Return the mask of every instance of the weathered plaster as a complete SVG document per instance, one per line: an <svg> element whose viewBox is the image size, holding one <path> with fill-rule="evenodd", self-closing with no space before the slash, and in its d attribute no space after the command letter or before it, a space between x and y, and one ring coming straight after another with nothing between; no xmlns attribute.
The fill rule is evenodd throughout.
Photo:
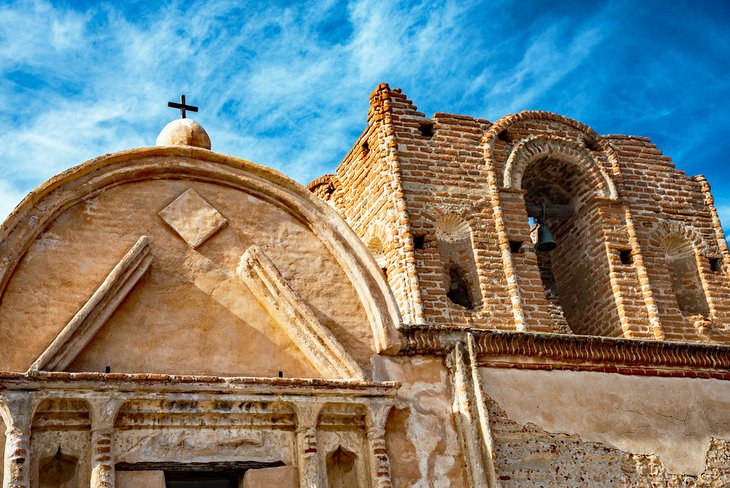
<svg viewBox="0 0 730 488"><path fill-rule="evenodd" d="M396 408L391 414L386 431L388 451L392 453L391 464L395 487L438 487L459 486L463 484L462 459L452 415L452 402L447 370L442 361L436 358L411 358L378 356L373 358L375 376L381 378L397 378L403 382L398 394Z"/></svg>
<svg viewBox="0 0 730 488"><path fill-rule="evenodd" d="M240 256L252 243L262 247L301 296L349 350L365 365L373 346L372 332L355 290L345 285L347 278L322 243L311 231L278 207L240 191L201 182L193 185L229 218L229 225L195 251L170 230L155 213L192 184L190 182L161 180L114 187L93 198L93 205L82 203L68 209L44 233L54 234L54 247L34 245L11 279L0 306L0 319L5 325L0 333L10 337L24 330L35 330L32 339L7 350L5 369L21 369L34 359L73 316L140 234L149 236L153 266L69 369L76 371L103 371L107 364L115 371L157 372L263 376L276 376L280 370L285 376L310 377L319 375L298 349L271 319L235 272ZM110 234L130 237L110 240ZM37 278L42 275L44 286L37 286ZM343 285L332 288L330 279ZM3 341L0 348L12 343ZM243 206L247 212L235 211Z"/></svg>
<svg viewBox="0 0 730 488"><path fill-rule="evenodd" d="M520 424L532 424L551 433L562 433L577 436L585 442L598 442L629 453L657 455L669 473L700 474L704 469L706 452L712 438L730 438L730 385L726 381L694 379L644 377L584 372L558 371L529 371L505 369L480 368L485 391L506 413L507 417Z"/></svg>

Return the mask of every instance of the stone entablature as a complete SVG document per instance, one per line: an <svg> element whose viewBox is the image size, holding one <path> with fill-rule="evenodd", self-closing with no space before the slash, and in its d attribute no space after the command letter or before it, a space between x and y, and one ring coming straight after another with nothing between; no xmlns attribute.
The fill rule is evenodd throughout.
<svg viewBox="0 0 730 488"><path fill-rule="evenodd" d="M91 486L97 488L114 486L115 465L128 472L170 469L186 464L246 469L274 466L297 466L300 486L322 486L325 482L325 454L341 444L358 458L356 467L363 483L374 486L390 486L390 467L384 447L385 423L399 384L394 382L265 378L231 378L149 374L55 373L38 372L32 375L1 373L0 412L6 426L5 487L35 486L40 475L39 458L47 458L55 448L33 443L31 433L44 439L54 434L65 454L88 458ZM79 432L91 435L90 452L75 436Z"/></svg>

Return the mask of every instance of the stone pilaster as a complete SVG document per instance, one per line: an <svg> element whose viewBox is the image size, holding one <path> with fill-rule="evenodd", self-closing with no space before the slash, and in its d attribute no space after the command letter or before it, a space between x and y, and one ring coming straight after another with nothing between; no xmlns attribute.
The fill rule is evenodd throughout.
<svg viewBox="0 0 730 488"><path fill-rule="evenodd" d="M33 404L32 397L27 393L19 393L1 399L4 419L6 423L6 439L4 457L3 488L30 488L30 445Z"/></svg>
<svg viewBox="0 0 730 488"><path fill-rule="evenodd" d="M113 448L114 421L121 402L115 399L99 398L90 400L91 412L91 488L115 488L115 464Z"/></svg>
<svg viewBox="0 0 730 488"><path fill-rule="evenodd" d="M386 431L385 427L388 415L392 407L390 404L380 404L370 408L370 412L367 433L368 442L370 450L370 461L372 486L379 488L392 488L389 456L386 448L385 435Z"/></svg>
<svg viewBox="0 0 730 488"><path fill-rule="evenodd" d="M447 363L450 373L453 391L453 407L457 428L457 433L461 443L466 465L467 483L470 488L499 488L500 484L496 471L493 445L485 394L482 387L478 367L475 342L472 335L468 333L466 341L457 343L447 358Z"/></svg>
<svg viewBox="0 0 730 488"><path fill-rule="evenodd" d="M319 453L319 449L317 437L317 420L321 409L321 405L317 404L311 405L304 405L296 407L297 415L297 427L296 431L297 443L297 455L299 467L300 488L318 488L324 486L324 481L321 457Z"/></svg>

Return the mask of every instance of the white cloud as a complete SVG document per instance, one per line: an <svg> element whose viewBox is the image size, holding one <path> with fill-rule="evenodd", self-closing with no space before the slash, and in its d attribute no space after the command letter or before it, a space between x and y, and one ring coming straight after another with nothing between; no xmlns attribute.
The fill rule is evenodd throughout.
<svg viewBox="0 0 730 488"><path fill-rule="evenodd" d="M615 29L608 6L580 21L570 19L522 24L519 30L503 23L515 8L510 2L454 2L352 0L345 6L334 0L296 4L226 0L171 2L133 18L122 3L93 4L84 11L39 0L0 5L0 145L3 149L0 167L7 188L21 192L62 170L98 154L154 143L158 131L176 114L165 103L184 92L202 111L194 116L210 132L214 149L275 167L303 183L333 169L365 124L369 92L381 81L400 86L424 109L481 116L498 115L533 107L547 93L559 93L562 85L593 56ZM645 103L631 117L662 115Z"/></svg>

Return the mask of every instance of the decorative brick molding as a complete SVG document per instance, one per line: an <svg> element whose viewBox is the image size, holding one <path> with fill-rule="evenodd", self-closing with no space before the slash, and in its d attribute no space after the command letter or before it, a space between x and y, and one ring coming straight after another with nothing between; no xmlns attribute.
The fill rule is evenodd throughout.
<svg viewBox="0 0 730 488"><path fill-rule="evenodd" d="M519 123L531 120L538 122L553 122L565 125L574 129L578 132L582 133L584 140L589 140L596 144L601 150L612 154L615 159L615 154L610 144L599 135L590 127L576 120L551 112L532 110L534 111L524 111L514 114L507 115L494 122L484 136L482 142L484 143L485 151L489 149L492 142L496 139L498 135L512 126Z"/></svg>
<svg viewBox="0 0 730 488"><path fill-rule="evenodd" d="M544 158L551 157L564 160L580 166L591 179L593 187L601 189L600 195L609 198L616 199L618 195L616 188L610 176L600 168L585 146L570 140L553 136L539 135L520 142L515 145L506 163L503 180L504 187L510 189L522 189L522 176L528 164L538 158Z"/></svg>
<svg viewBox="0 0 730 488"><path fill-rule="evenodd" d="M624 374L713 378L730 380L730 346L689 343L650 341L603 337L521 332L509 332L466 329L459 330L442 327L412 326L403 330L405 345L402 354L426 354L445 355L458 343L465 340L467 334L473 334L477 355L481 364L497 367L508 367L530 369L562 369L613 372Z"/></svg>

